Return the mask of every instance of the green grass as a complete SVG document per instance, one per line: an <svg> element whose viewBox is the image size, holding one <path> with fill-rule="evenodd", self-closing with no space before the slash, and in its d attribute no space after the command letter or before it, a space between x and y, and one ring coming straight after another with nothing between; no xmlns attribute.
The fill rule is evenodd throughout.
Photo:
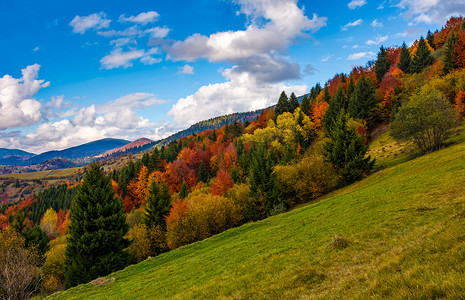
<svg viewBox="0 0 465 300"><path fill-rule="evenodd" d="M85 284L60 293L51 297L61 299L244 299L329 299L333 298L356 299L429 299L438 298L465 299L465 144L461 143L380 171L357 183L329 194L309 205L262 221L248 224L129 267L108 276L116 281L100 286ZM347 241L347 247L339 247L332 244L336 235Z"/></svg>
<svg viewBox="0 0 465 300"><path fill-rule="evenodd" d="M0 178L11 178L23 180L45 179L52 178L57 178L66 177L76 174L79 169L83 169L76 167L78 168L73 168L53 170L33 172L26 173L22 173L6 174L0 175Z"/></svg>

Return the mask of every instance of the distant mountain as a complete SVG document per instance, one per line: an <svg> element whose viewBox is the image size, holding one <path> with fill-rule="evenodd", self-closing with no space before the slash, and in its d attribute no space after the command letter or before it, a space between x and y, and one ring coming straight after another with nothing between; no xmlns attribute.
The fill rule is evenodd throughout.
<svg viewBox="0 0 465 300"><path fill-rule="evenodd" d="M0 158L16 157L29 158L34 156L37 154L30 153L22 150L16 149L12 149L0 148Z"/></svg>
<svg viewBox="0 0 465 300"><path fill-rule="evenodd" d="M112 149L120 147L130 143L130 141L119 139L106 138L81 145L58 151L49 151L33 157L24 161L21 165L27 165L38 164L50 159L55 158L59 158L76 159L85 157L90 156L95 156L101 154L106 151Z"/></svg>
<svg viewBox="0 0 465 300"><path fill-rule="evenodd" d="M136 149L135 153L141 151L137 151L142 147L148 149L148 146L153 146L150 144L154 144L154 141L151 140L147 138L141 138L132 142L117 148L112 149L108 150L101 154L99 155L103 157L117 153L121 153L132 152L131 150Z"/></svg>

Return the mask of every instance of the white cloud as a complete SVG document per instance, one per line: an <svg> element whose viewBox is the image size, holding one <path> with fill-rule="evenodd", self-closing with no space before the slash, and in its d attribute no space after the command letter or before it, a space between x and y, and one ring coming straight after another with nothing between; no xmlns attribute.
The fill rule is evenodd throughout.
<svg viewBox="0 0 465 300"><path fill-rule="evenodd" d="M327 62L330 58L332 55L330 54L326 54L328 55L324 55L321 59L321 62Z"/></svg>
<svg viewBox="0 0 465 300"><path fill-rule="evenodd" d="M161 59L156 59L151 56L154 54L159 54L159 48L151 48L149 51L133 49L124 53L121 48L117 48L112 50L109 54L103 57L100 61L102 69L110 69L122 67L125 68L131 67L133 65L133 61L139 59L142 63L150 65L161 61Z"/></svg>
<svg viewBox="0 0 465 300"><path fill-rule="evenodd" d="M95 29L108 28L111 20L107 19L105 12L101 12L98 14L93 14L86 16L82 17L77 15L73 19L69 24L73 28L73 32L83 34L90 29Z"/></svg>
<svg viewBox="0 0 465 300"><path fill-rule="evenodd" d="M363 20L361 19L359 19L353 22L351 22L342 27L342 30L345 31L350 27L353 27L361 25L363 22Z"/></svg>
<svg viewBox="0 0 465 300"><path fill-rule="evenodd" d="M395 34L398 36L406 37L410 36L417 37L425 33L425 30L420 28L408 28L408 29L401 33Z"/></svg>
<svg viewBox="0 0 465 300"><path fill-rule="evenodd" d="M350 54L347 59L348 60L359 60L365 58L370 58L374 56L376 54L374 53L370 51L371 52L361 52Z"/></svg>
<svg viewBox="0 0 465 300"><path fill-rule="evenodd" d="M167 36L171 29L166 27L157 27L149 28L144 30L140 29L138 25L134 25L123 30L116 30L98 31L97 34L106 37L136 37L140 38L148 35L153 38L157 39L161 38L165 38Z"/></svg>
<svg viewBox="0 0 465 300"><path fill-rule="evenodd" d="M192 35L183 41L178 41L166 48L170 58L176 61L180 60L193 61L200 58L206 58L211 62L215 62L228 61L233 62L256 55L256 54L274 50L280 51L284 51L288 46L296 37L305 35L305 32L309 31L314 32L326 25L327 17L318 17L315 13L311 19L304 15L304 11L298 7L295 0L276 1L260 0L238 0L237 3L241 5L241 13L246 14L250 21L250 23L245 30L220 32L212 34L208 36L197 34Z"/></svg>
<svg viewBox="0 0 465 300"><path fill-rule="evenodd" d="M378 45L386 41L389 37L387 35L385 36L378 36L375 40L371 40L371 39L367 41L366 42L367 45Z"/></svg>
<svg viewBox="0 0 465 300"><path fill-rule="evenodd" d="M143 25L154 22L158 19L159 15L157 12L153 11L147 11L149 12L145 12L138 14L140 15L127 17L124 14L120 15L118 22L130 22L137 23Z"/></svg>
<svg viewBox="0 0 465 300"><path fill-rule="evenodd" d="M130 44L137 44L137 43L134 39L130 38L117 38L119 39L112 40L108 43L111 45L116 46L114 47L119 47Z"/></svg>
<svg viewBox="0 0 465 300"><path fill-rule="evenodd" d="M409 25L420 23L424 23L429 24L433 23L440 24L444 24L447 19L452 16L456 16L465 15L465 2L461 0L402 0L397 3L397 6L405 11L405 16L409 19L413 19Z"/></svg>
<svg viewBox="0 0 465 300"><path fill-rule="evenodd" d="M147 107L159 105L168 102L159 98L155 95L150 93L132 93L106 103L104 105L97 107L97 112L102 113L118 110L122 108L128 108L132 110L139 110L143 109Z"/></svg>
<svg viewBox="0 0 465 300"><path fill-rule="evenodd" d="M40 50L40 46L35 46L37 47L33 48L33 51L36 52Z"/></svg>
<svg viewBox="0 0 465 300"><path fill-rule="evenodd" d="M164 38L167 36L171 29L166 27L153 27L155 28L151 28L144 31L146 34L150 34L151 37L155 39L159 39Z"/></svg>
<svg viewBox="0 0 465 300"><path fill-rule="evenodd" d="M41 103L32 97L40 90L45 87L48 87L50 83L43 80L37 80L40 65L35 64L22 69L22 78L16 79L9 75L5 75L0 78L0 130L16 127L21 127L35 124L41 120Z"/></svg>
<svg viewBox="0 0 465 300"><path fill-rule="evenodd" d="M249 111L263 108L275 104L282 90L289 94L293 92L297 95L304 94L307 90L307 86L303 85L299 86L291 86L280 83L264 83L256 80L254 76L247 72L236 73L232 68L224 70L222 74L227 81L222 83L210 84L206 86L202 86L197 92L184 98L179 99L168 113L168 115L173 117L177 124L184 127L191 125L198 121L235 112Z"/></svg>
<svg viewBox="0 0 465 300"><path fill-rule="evenodd" d="M193 75L194 73L194 68L191 66L187 64L183 65L185 66L179 67L178 68L178 72L176 73L181 74L186 74Z"/></svg>
<svg viewBox="0 0 465 300"><path fill-rule="evenodd" d="M348 3L348 7L351 9L356 9L356 8L364 6L367 3L366 0L353 0Z"/></svg>
<svg viewBox="0 0 465 300"><path fill-rule="evenodd" d="M373 28L376 28L383 27L383 24L376 19L370 24Z"/></svg>

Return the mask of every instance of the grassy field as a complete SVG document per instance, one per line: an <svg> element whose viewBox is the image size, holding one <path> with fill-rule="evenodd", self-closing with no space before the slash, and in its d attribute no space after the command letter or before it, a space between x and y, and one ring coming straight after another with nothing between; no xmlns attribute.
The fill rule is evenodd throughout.
<svg viewBox="0 0 465 300"><path fill-rule="evenodd" d="M6 174L0 175L0 178L12 178L22 180L29 180L42 179L40 180L51 178L56 178L67 177L77 173L79 169L83 169L78 167L78 168L59 169L57 170L42 171L26 173L22 173Z"/></svg>
<svg viewBox="0 0 465 300"><path fill-rule="evenodd" d="M145 261L108 276L109 282L103 285L85 284L52 296L59 299L243 299L294 299L367 298L378 299L393 298L402 299L465 298L465 142L380 171L357 183L332 193L307 206L257 222L247 224L210 238Z"/></svg>

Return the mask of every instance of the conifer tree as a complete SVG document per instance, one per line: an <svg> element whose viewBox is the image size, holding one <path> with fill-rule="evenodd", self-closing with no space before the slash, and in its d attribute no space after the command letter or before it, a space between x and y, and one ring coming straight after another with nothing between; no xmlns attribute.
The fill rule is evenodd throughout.
<svg viewBox="0 0 465 300"><path fill-rule="evenodd" d="M351 99L351 97L355 89L355 85L352 77L350 77L349 80L347 87L346 97L347 99Z"/></svg>
<svg viewBox="0 0 465 300"><path fill-rule="evenodd" d="M390 63L387 52L383 46L381 46L377 56L377 59L375 64L374 71L377 77L379 83L380 82L381 82L385 74L389 71L390 65Z"/></svg>
<svg viewBox="0 0 465 300"><path fill-rule="evenodd" d="M331 131L328 134L331 140L323 144L323 155L326 160L332 163L338 172L342 177L342 184L344 185L352 183L363 178L363 175L371 171L374 165L374 160L372 160L370 156L366 156L369 146L364 144L364 138L356 133L356 128L349 128L347 124L348 119L345 113L341 111L334 124Z"/></svg>
<svg viewBox="0 0 465 300"><path fill-rule="evenodd" d="M292 92L290 97L289 100L289 105L290 109L289 112L293 113L298 106L299 108L299 103L297 98L293 92Z"/></svg>
<svg viewBox="0 0 465 300"><path fill-rule="evenodd" d="M289 112L290 111L290 107L287 95L286 94L283 90L276 105L275 111L275 115L276 117L281 114L285 112Z"/></svg>
<svg viewBox="0 0 465 300"><path fill-rule="evenodd" d="M443 70L444 74L448 74L450 71L456 67L453 54L454 54L454 43L455 45L453 30L452 32L449 36L445 45L445 49L443 59L444 67L443 65Z"/></svg>
<svg viewBox="0 0 465 300"><path fill-rule="evenodd" d="M330 94L329 93L329 88L326 86L324 89L324 93L323 100L324 102L329 103L329 102L331 98Z"/></svg>
<svg viewBox="0 0 465 300"><path fill-rule="evenodd" d="M357 118L365 120L370 123L374 118L373 111L377 104L377 99L375 93L375 88L372 82L369 77L362 76L358 81L350 101L348 110L350 114L353 118Z"/></svg>
<svg viewBox="0 0 465 300"><path fill-rule="evenodd" d="M310 116L310 112L311 108L310 100L307 95L304 95L302 99L301 106L301 110L305 115Z"/></svg>
<svg viewBox="0 0 465 300"><path fill-rule="evenodd" d="M129 256L124 250L131 243L124 237L129 229L121 200L116 198L109 178L104 175L98 164L92 164L84 178L71 206L71 221L65 254L65 284L67 288L90 281L96 278L107 275L112 272L123 268L127 265Z"/></svg>
<svg viewBox="0 0 465 300"><path fill-rule="evenodd" d="M401 49L399 62L397 65L405 74L406 72L406 74L411 72L411 64L412 60L410 54L410 53L405 43L404 41Z"/></svg>
<svg viewBox="0 0 465 300"><path fill-rule="evenodd" d="M152 181L148 189L147 202L144 215L143 221L145 226L149 229L154 227L159 226L164 229L166 228L165 216L169 214L171 207L171 198L169 194L168 186L164 184L160 187L156 181Z"/></svg>
<svg viewBox="0 0 465 300"><path fill-rule="evenodd" d="M178 196L181 199L185 199L189 193L189 190L187 186L186 181L183 181L182 186L181 184L180 190Z"/></svg>
<svg viewBox="0 0 465 300"><path fill-rule="evenodd" d="M411 71L414 73L419 73L426 67L430 65L434 62L434 59L431 54L423 37L421 37L416 51L414 56L413 57L411 67Z"/></svg>
<svg viewBox="0 0 465 300"><path fill-rule="evenodd" d="M342 111L346 112L347 106L347 101L342 88L343 87L339 86L334 97L332 97L330 101L329 106L326 111L323 121L326 128L328 132L332 130L332 127L337 118L341 111Z"/></svg>
<svg viewBox="0 0 465 300"><path fill-rule="evenodd" d="M426 39L427 39L429 45L434 49L436 49L434 41L434 35L430 32L432 31L428 30Z"/></svg>
<svg viewBox="0 0 465 300"><path fill-rule="evenodd" d="M198 179L198 182L202 182L207 183L209 179L208 173L206 168L204 162L202 161L199 166L199 170L197 175Z"/></svg>

